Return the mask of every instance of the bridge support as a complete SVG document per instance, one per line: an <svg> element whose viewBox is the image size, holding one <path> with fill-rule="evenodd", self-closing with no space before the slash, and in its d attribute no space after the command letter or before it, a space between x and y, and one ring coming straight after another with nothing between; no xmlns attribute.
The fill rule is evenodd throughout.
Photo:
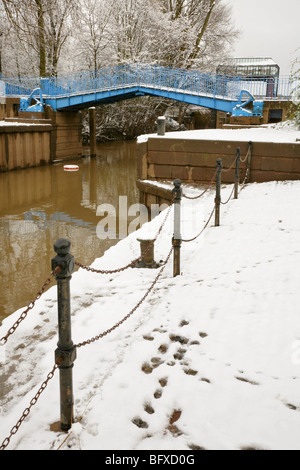
<svg viewBox="0 0 300 470"><path fill-rule="evenodd" d="M82 118L80 112L54 112L51 107L46 107L45 113L47 118L51 120L53 128L51 135L51 161L76 159L81 158L83 153L82 140Z"/></svg>
<svg viewBox="0 0 300 470"><path fill-rule="evenodd" d="M96 131L96 109L95 107L91 107L90 109L89 107L89 117L90 137L90 156L92 157L96 157L96 146L97 142Z"/></svg>

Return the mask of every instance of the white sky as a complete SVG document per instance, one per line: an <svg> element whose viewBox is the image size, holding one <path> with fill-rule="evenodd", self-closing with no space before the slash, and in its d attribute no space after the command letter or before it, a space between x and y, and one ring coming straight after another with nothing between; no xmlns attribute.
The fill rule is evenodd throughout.
<svg viewBox="0 0 300 470"><path fill-rule="evenodd" d="M236 42L233 55L236 57L271 57L281 68L281 75L289 75L291 71L291 66L292 62L296 57L300 57L300 0L223 0L233 6L233 12L237 28L241 31L241 36Z"/></svg>

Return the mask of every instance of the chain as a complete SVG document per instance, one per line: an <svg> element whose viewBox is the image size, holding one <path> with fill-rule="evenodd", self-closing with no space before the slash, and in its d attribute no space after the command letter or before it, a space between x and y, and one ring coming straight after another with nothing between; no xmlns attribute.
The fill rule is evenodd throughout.
<svg viewBox="0 0 300 470"><path fill-rule="evenodd" d="M13 335L22 322L27 318L29 312L34 308L36 303L41 297L44 293L53 280L56 275L61 269L60 267L57 267L56 270L51 273L51 275L45 282L41 289L36 296L34 300L29 304L27 308L21 315L14 325L10 328L5 337L1 338L0 341L0 346L2 346L6 345L10 336Z"/></svg>
<svg viewBox="0 0 300 470"><path fill-rule="evenodd" d="M98 270L91 267L86 266L78 262L75 262L76 266L87 271L88 272L99 274L103 274L103 275L120 273L125 271L130 268L132 268L148 254L157 240L163 229L171 212L172 208L174 204L175 196L172 201L171 205L168 210L167 214L154 240L151 241L148 246L146 250L142 253L140 257L136 259L126 266L115 270Z"/></svg>
<svg viewBox="0 0 300 470"><path fill-rule="evenodd" d="M246 170L246 174L242 184L241 185L240 193L247 185L247 183L249 176L250 170L249 168Z"/></svg>
<svg viewBox="0 0 300 470"><path fill-rule="evenodd" d="M250 155L251 150L251 146L249 144L249 146L246 157L243 159L241 157L241 162L244 163L247 161Z"/></svg>
<svg viewBox="0 0 300 470"><path fill-rule="evenodd" d="M235 188L234 187L230 195L230 196L226 202L223 202L221 201L222 206L223 205L225 205L229 203L234 193Z"/></svg>
<svg viewBox="0 0 300 470"><path fill-rule="evenodd" d="M239 156L239 153L237 152L235 159L232 163L231 165L228 169L224 169L224 167L222 171L225 173L229 172L231 169L232 171L232 169L236 163Z"/></svg>
<svg viewBox="0 0 300 470"><path fill-rule="evenodd" d="M134 314L147 298L154 288L157 283L161 277L169 261L173 251L173 247L172 247L169 254L160 271L142 299L138 303L124 318L110 329L106 331L98 336L77 345L76 347L79 348L93 343L100 340L114 331L122 325ZM5 450L10 443L12 436L16 435L21 426L25 420L29 415L33 406L35 406L44 390L46 389L49 383L53 378L57 369L59 368L60 364L56 363L52 370L48 375L46 380L42 384L40 388L37 393L31 401L29 407L25 409L21 417L15 426L11 429L10 434L3 442L0 447L0 450ZM50 280L55 275L55 271L51 276ZM46 282L43 287L48 283Z"/></svg>
<svg viewBox="0 0 300 470"><path fill-rule="evenodd" d="M204 231L205 231L209 224L215 212L215 206L208 220L203 228L199 234L195 237L191 239L187 240L182 240L183 243L189 243L194 241L201 236Z"/></svg>
<svg viewBox="0 0 300 470"><path fill-rule="evenodd" d="M54 368L52 370L48 375L47 378L42 384L40 388L37 393L31 401L29 407L25 409L21 417L15 426L11 429L9 437L6 438L3 442L0 447L0 450L5 450L8 446L10 443L12 436L16 435L19 429L25 420L29 415L33 406L37 403L40 397L43 392L47 387L49 383L53 378L57 369L58 369L59 365L55 364Z"/></svg>
<svg viewBox="0 0 300 470"><path fill-rule="evenodd" d="M199 195L195 197L191 197L184 195L182 196L186 199L191 200L195 200L199 199L206 194L206 193L210 188L210 187L214 181L218 170L216 169L215 173L214 173L213 177L209 183L208 182L208 187Z"/></svg>
<svg viewBox="0 0 300 470"><path fill-rule="evenodd" d="M96 342L102 339L107 336L113 332L126 322L139 308L144 302L152 291L162 275L169 261L172 254L174 248L172 247L170 252L161 269L153 282L143 297L138 303L123 319L108 330L97 336L76 345L78 349Z"/></svg>
<svg viewBox="0 0 300 470"><path fill-rule="evenodd" d="M243 182L241 186L241 192L245 187L246 185L250 175L251 167L250 169L251 163L250 161L249 161L252 155L251 156L252 149L252 145L250 145L252 143L249 143L249 145L248 151L246 156L245 159L241 160L243 163L247 161L248 159L248 165L246 171L245 177Z"/></svg>

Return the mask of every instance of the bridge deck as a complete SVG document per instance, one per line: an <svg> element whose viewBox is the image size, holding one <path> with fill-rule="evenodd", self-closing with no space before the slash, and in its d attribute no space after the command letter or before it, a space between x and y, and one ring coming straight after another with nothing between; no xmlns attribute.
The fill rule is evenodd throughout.
<svg viewBox="0 0 300 470"><path fill-rule="evenodd" d="M231 113L238 101L242 90L246 90L259 100L288 100L293 94L298 85L288 77L263 77L259 79L255 77L231 77L220 75L208 74L193 70L182 70L152 65L136 64L123 66L118 66L91 72L82 72L62 77L37 79L22 78L16 79L1 78L5 83L6 96L30 96L33 90L41 88L45 103L51 105L55 111L64 110L78 110L88 107L124 100L143 95L156 96Z"/></svg>

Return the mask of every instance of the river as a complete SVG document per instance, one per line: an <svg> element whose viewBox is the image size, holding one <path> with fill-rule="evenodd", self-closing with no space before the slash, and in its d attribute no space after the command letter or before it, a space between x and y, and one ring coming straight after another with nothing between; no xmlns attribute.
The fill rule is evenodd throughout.
<svg viewBox="0 0 300 470"><path fill-rule="evenodd" d="M80 263L89 265L97 258L101 257L107 249L117 243L118 239L100 240L95 231L100 219L97 215L97 208L103 204L109 204L115 207L118 214L119 196L128 197L128 207L139 202L139 195L136 185L136 142L120 142L116 143L98 144L97 157L92 159L88 157L78 161L66 162L35 168L4 173L0 173L0 255L1 259L0 272L0 322L17 310L27 306L34 298L51 272L51 260L55 255L53 247L55 241L60 238L67 238L73 243L71 252ZM79 165L79 171L75 173L64 172L64 167L67 163Z"/></svg>

